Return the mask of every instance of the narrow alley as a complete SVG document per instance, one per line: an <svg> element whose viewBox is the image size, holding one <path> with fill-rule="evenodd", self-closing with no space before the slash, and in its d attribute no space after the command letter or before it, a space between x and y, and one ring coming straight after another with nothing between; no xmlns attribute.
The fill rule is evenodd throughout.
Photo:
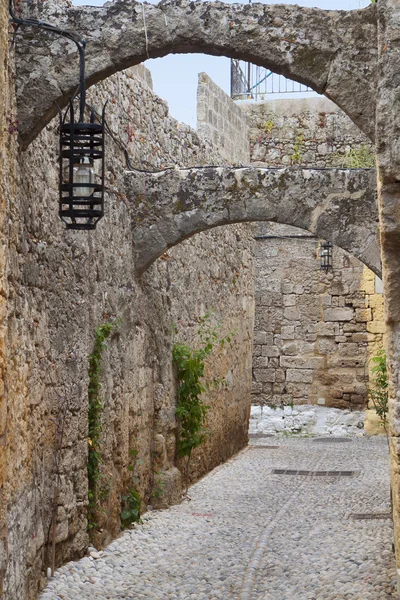
<svg viewBox="0 0 400 600"><path fill-rule="evenodd" d="M395 597L395 563L392 548L393 529L390 517L388 446L385 437L305 438L264 436L251 436L250 445L232 459L209 474L189 490L191 500L163 511L150 511L143 515L142 523L127 531L103 551L65 565L59 569L40 596L40 600L114 600L119 599L142 600L326 600L383 600Z"/></svg>

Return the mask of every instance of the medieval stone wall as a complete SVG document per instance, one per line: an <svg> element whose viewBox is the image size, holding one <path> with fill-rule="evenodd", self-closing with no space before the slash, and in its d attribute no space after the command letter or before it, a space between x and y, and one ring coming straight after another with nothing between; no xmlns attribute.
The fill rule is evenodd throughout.
<svg viewBox="0 0 400 600"><path fill-rule="evenodd" d="M319 256L321 240L306 237L308 232L280 225L267 224L258 227L255 266L256 309L253 372L253 403L318 403L342 408L366 404L366 390L368 382L368 360L382 345L384 331L382 294L375 294L375 275L354 257L335 246L333 252L333 272L326 274L321 270ZM353 159L360 161L372 159L370 145L365 137L341 110L325 98L304 98L252 103L239 103L249 117L252 161L275 166L289 165L325 168Z"/></svg>
<svg viewBox="0 0 400 600"><path fill-rule="evenodd" d="M366 404L366 388L368 376L369 343L375 349L382 345L382 296L375 293L375 276L355 258L337 247L333 247L333 271L326 273L320 267L320 247L321 241L300 230L271 224L262 228L257 237L255 260L255 294L256 302L253 374L253 402L262 404L301 403L321 404L341 408L349 408Z"/></svg>
<svg viewBox="0 0 400 600"><path fill-rule="evenodd" d="M245 101L237 103L247 115L250 123L251 161L266 163L270 166L298 166L316 168L343 166L343 159L350 149L371 148L370 141L339 107L326 98L320 97L292 98L250 103ZM351 166L371 166L360 164Z"/></svg>
<svg viewBox="0 0 400 600"><path fill-rule="evenodd" d="M246 115L237 104L233 103L231 99L216 85L206 73L200 73L198 80L197 107L198 130L200 134L211 140L220 150L221 155L229 164L241 164L249 162L250 158L249 133L249 128Z"/></svg>
<svg viewBox="0 0 400 600"><path fill-rule="evenodd" d="M7 256L7 226L8 222L6 209L10 198L15 197L15 165L13 160L16 150L16 109L12 83L12 65L8 51L8 3L1 0L0 5L0 233L1 237L0 250L0 392L0 597L3 598L4 586L4 575L7 567L8 555L8 536L7 509L9 490L13 485L9 469L9 456L7 444L7 424L12 416L8 414L7 390L4 385L4 373L6 369L6 322Z"/></svg>
<svg viewBox="0 0 400 600"><path fill-rule="evenodd" d="M3 600L34 599L49 562L54 541L57 565L84 553L87 542L88 357L92 350L96 330L103 322L118 322L103 353L101 382L104 402L101 484L105 493L95 532L95 542L101 545L117 535L120 525L121 496L135 486L143 499L143 507L150 503L165 505L180 501L182 479L175 456L176 422L175 418L176 386L171 357L173 339L196 340L197 321L206 311L214 310L224 332L237 331L232 343L214 354L208 376L226 379L228 386L210 393L209 440L193 457L190 479L199 477L245 445L250 404L253 309L252 229L247 226L231 226L196 236L161 257L139 280L135 274L133 232L136 210L120 190L125 167L145 169L222 162L217 149L168 115L167 104L153 94L146 73L120 73L92 91L91 100L98 110L107 96L111 99L106 117L111 135L107 136L107 213L95 232L66 231L57 216L57 124L53 122L18 159L19 187L7 210L8 242L7 354L8 366L5 377L10 416L7 422L7 450L11 468L8 477L8 551ZM153 489L161 490L161 498L154 498ZM139 483L132 483L131 465ZM178 325L179 333L173 338L174 323Z"/></svg>

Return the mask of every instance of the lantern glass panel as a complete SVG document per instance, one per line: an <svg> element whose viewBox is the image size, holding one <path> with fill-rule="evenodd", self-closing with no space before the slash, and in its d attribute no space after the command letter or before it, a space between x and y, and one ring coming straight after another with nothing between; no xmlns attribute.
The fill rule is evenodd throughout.
<svg viewBox="0 0 400 600"><path fill-rule="evenodd" d="M73 171L74 197L89 197L93 195L94 189L93 185L94 181L94 170L93 165L87 157L85 157L78 162L74 164Z"/></svg>

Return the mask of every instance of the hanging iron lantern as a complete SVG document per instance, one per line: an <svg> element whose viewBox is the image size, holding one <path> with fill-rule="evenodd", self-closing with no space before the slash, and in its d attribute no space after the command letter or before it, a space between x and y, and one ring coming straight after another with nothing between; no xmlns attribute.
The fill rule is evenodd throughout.
<svg viewBox="0 0 400 600"><path fill-rule="evenodd" d="M98 222L104 214L104 149L105 105L99 122L95 122L95 114L92 109L89 123L84 122L86 99L85 76L85 52L86 42L80 35L34 18L21 19L14 13L13 0L9 0L9 11L16 33L20 26L37 27L46 31L60 35L72 41L76 44L79 53L80 67L80 81L79 86L67 109L63 115L60 110L60 142L59 209L59 216L69 229L90 230L95 229ZM79 119L75 122L74 104L79 100Z"/></svg>
<svg viewBox="0 0 400 600"><path fill-rule="evenodd" d="M327 273L333 270L333 266L332 253L333 247L330 241L328 241L321 244L320 249L320 266L321 270L323 270Z"/></svg>
<svg viewBox="0 0 400 600"><path fill-rule="evenodd" d="M67 229L84 230L95 229L98 222L104 215L104 120L105 108L104 106L100 123L94 123L94 112L92 111L89 123L80 122L75 122L73 105L72 100L64 116L60 112L60 172L59 195L59 216L66 225ZM65 121L69 116L69 122Z"/></svg>
<svg viewBox="0 0 400 600"><path fill-rule="evenodd" d="M79 120L75 122L74 103L70 99L69 106L63 116L60 110L60 170L59 193L59 216L69 229L82 230L93 230L104 214L104 135L105 107L104 105L100 122L95 123L95 114L92 108L89 124L84 122L86 98L85 77L85 50L86 42L80 38L74 40L77 45L80 57L80 81L78 97L79 101Z"/></svg>

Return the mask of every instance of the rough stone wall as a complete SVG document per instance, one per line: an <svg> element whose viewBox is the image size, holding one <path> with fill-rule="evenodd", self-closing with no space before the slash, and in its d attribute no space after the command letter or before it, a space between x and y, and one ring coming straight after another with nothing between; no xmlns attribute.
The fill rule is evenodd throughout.
<svg viewBox="0 0 400 600"><path fill-rule="evenodd" d="M218 147L224 160L231 164L240 164L249 162L250 158L249 135L249 128L246 115L241 109L239 105L234 103L210 78L206 73L200 73L198 81L197 108L198 130L200 134L209 139Z"/></svg>
<svg viewBox="0 0 400 600"><path fill-rule="evenodd" d="M311 98L283 99L251 103L243 101L237 103L247 115L250 123L250 133L251 161L266 163L270 166L286 166L290 165L317 168L341 166L342 158L350 148L371 147L369 140L341 109L328 99L321 97L309 97Z"/></svg>
<svg viewBox="0 0 400 600"><path fill-rule="evenodd" d="M381 299L372 294L376 276L345 250L334 247L334 269L332 274L321 271L319 255L320 239L284 239L258 239L256 249L256 315L253 375L253 401L262 403L301 402L318 403L339 407L348 407L366 404L366 385L368 381L368 359L382 343ZM367 139L345 114L326 98L303 98L239 104L250 118L251 161L277 167L284 165L318 168L338 166L349 151L368 153L372 150ZM297 229L271 225L260 227L258 236L276 236L308 235Z"/></svg>
<svg viewBox="0 0 400 600"><path fill-rule="evenodd" d="M364 266L362 277L360 283L360 291L365 294L365 306L367 313L366 329L368 333L368 353L370 358L376 355L378 351L385 347L385 337L386 329L384 313L384 305L383 284L382 280L373 273L368 268ZM374 365L369 362L369 375L371 375L371 369Z"/></svg>
<svg viewBox="0 0 400 600"><path fill-rule="evenodd" d="M253 369L253 402L257 404L303 403L320 404L342 408L350 408L366 404L366 387L368 380L368 359L377 347L382 345L382 330L381 297L375 294L375 275L349 254L337 247L333 247L333 271L326 274L320 267L320 241L297 229L270 224L263 227L257 237L255 260L255 329Z"/></svg>
<svg viewBox="0 0 400 600"><path fill-rule="evenodd" d="M52 517L56 512L56 565L83 553L87 545L87 425L88 357L93 347L95 330L101 323L120 320L102 356L103 409L103 481L108 490L103 504L104 514L98 516L97 544L105 543L118 533L122 494L132 487L130 464L134 467L144 505L153 502L152 489L162 487L161 505L180 501L181 477L175 458L175 380L171 362L172 323L183 321L182 337L190 336L198 317L213 308L225 331L238 331L231 346L212 359L211 376L227 378L229 388L212 393L209 428L213 432L203 450L199 450L193 460L192 478L198 477L246 444L250 400L253 311L252 233L248 226L232 226L195 236L159 259L140 280L135 277L133 236L135 209L121 192L126 146L132 167L152 169L169 166L197 165L221 160L216 149L168 115L167 104L154 95L148 85L148 77L142 71L138 78L122 72L91 93L97 109L106 97L112 98L106 117L114 139L107 135L107 214L95 232L65 231L57 215L57 126L53 122L19 158L19 186L16 200L10 204L8 213L9 243L7 358L10 364L6 375L9 409L7 445L13 475L8 480L9 489L7 518L9 556L4 585L4 600L34 599L45 568L49 563L53 536Z"/></svg>
<svg viewBox="0 0 400 600"><path fill-rule="evenodd" d="M4 598L4 576L9 558L8 527L7 508L11 495L17 484L13 476L13 456L8 446L7 427L12 417L12 407L9 402L7 386L5 380L8 359L7 346L7 315L6 302L8 287L7 267L8 269L7 248L8 242L7 238L9 222L7 210L15 199L16 183L15 157L16 151L17 123L15 99L13 85L13 61L9 55L8 40L8 3L4 0L0 0L0 7L0 235L1 239L0 246L0 598Z"/></svg>

